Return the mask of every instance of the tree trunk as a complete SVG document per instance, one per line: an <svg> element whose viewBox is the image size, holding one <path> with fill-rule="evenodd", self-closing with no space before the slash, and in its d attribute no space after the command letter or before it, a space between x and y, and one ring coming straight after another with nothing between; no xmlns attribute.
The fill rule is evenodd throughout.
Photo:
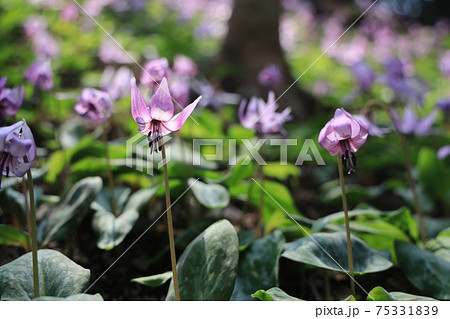
<svg viewBox="0 0 450 319"><path fill-rule="evenodd" d="M217 63L226 69L226 73L222 80L222 85L225 90L238 92L246 96L255 95L266 98L268 92L258 84L257 75L267 64L275 64L281 68L283 75L283 82L275 91L277 98L294 82L295 78L291 75L279 41L279 17L281 13L280 0L236 0L231 18L228 23L229 30L218 57ZM303 120L313 113L314 109L318 104L312 95L300 89L298 85L293 85L283 96L278 103L282 106L291 106L295 117Z"/></svg>

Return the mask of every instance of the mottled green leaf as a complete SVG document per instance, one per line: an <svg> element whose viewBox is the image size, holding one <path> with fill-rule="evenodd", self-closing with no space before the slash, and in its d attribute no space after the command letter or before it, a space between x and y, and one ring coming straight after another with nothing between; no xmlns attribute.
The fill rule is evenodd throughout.
<svg viewBox="0 0 450 319"><path fill-rule="evenodd" d="M392 301L396 300L394 297L383 288L379 286L374 288L369 292L369 293L366 299L368 301Z"/></svg>
<svg viewBox="0 0 450 319"><path fill-rule="evenodd" d="M229 300L233 289L236 277L239 256L238 247L238 238L236 232L230 222L226 220L222 220L215 223L210 226L190 243L181 256L177 265L181 300ZM166 300L175 300L173 285L173 280L171 282Z"/></svg>
<svg viewBox="0 0 450 319"><path fill-rule="evenodd" d="M92 295L88 294L78 294L67 297L54 297L46 296L33 299L35 301L104 301L103 297L99 294Z"/></svg>
<svg viewBox="0 0 450 319"><path fill-rule="evenodd" d="M199 202L203 205L209 208L213 209L222 208L228 206L230 200L230 196L228 190L224 186L217 184L207 184L193 178L189 178L188 183L190 185L194 195Z"/></svg>
<svg viewBox="0 0 450 319"><path fill-rule="evenodd" d="M90 275L90 271L78 265L58 251L52 250L44 249L38 251L39 279L41 296L63 297L64 298L83 292L88 286ZM1 300L31 300L34 296L33 281L32 258L32 253L30 252L7 264L0 267L0 296Z"/></svg>
<svg viewBox="0 0 450 319"><path fill-rule="evenodd" d="M172 279L172 271L168 271L164 273L151 276L141 277L132 279L131 281L134 282L152 287L157 287L161 286L167 282L168 280Z"/></svg>
<svg viewBox="0 0 450 319"><path fill-rule="evenodd" d="M277 287L273 287L266 291L264 290L259 290L253 294L252 295L253 298L255 298L259 299L263 301L300 301L302 300L291 296L286 293L281 289Z"/></svg>
<svg viewBox="0 0 450 319"><path fill-rule="evenodd" d="M346 236L344 232L332 233L334 234L322 233L317 233L307 237L301 238L287 245L285 250L281 256L289 259L322 268L334 270L342 272L349 272ZM352 236L352 245L354 265L354 270L355 274L362 274L382 271L391 267L392 263L381 255L378 251L368 246L359 238Z"/></svg>
<svg viewBox="0 0 450 319"><path fill-rule="evenodd" d="M281 232L278 229L271 234L252 243L247 249L240 253L240 257L238 271L238 275L231 300L252 300L252 294L256 291L263 289L267 289L278 286L278 278L279 266L278 264L283 245L285 240Z"/></svg>

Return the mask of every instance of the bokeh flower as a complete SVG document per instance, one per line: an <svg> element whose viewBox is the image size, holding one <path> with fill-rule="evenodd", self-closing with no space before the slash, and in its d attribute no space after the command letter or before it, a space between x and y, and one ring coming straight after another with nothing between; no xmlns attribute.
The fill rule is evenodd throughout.
<svg viewBox="0 0 450 319"><path fill-rule="evenodd" d="M139 126L138 131L148 136L150 150L157 152L161 150L162 145L161 141L162 137L172 132L179 131L193 111L201 98L201 95L193 102L184 108L181 112L174 116L174 107L166 78L163 78L160 85L151 99L150 107L148 107L139 89L136 84L136 80L133 76L131 80L131 108L132 116Z"/></svg>
<svg viewBox="0 0 450 319"><path fill-rule="evenodd" d="M375 73L372 68L368 63L361 61L352 66L352 69L354 77L359 86L359 90L363 92L369 91L375 81L376 77Z"/></svg>
<svg viewBox="0 0 450 319"><path fill-rule="evenodd" d="M81 95L76 104L74 108L77 113L83 117L93 122L100 123L105 121L111 116L112 110L112 106L109 94L106 92L98 90L91 88L86 88L82 90Z"/></svg>
<svg viewBox="0 0 450 319"><path fill-rule="evenodd" d="M107 66L102 74L100 87L103 91L108 92L112 100L117 100L122 97L128 95L130 92L130 80L133 76L132 72L128 67L123 66L116 70L111 66Z"/></svg>
<svg viewBox="0 0 450 319"><path fill-rule="evenodd" d="M267 103L261 99L254 97L252 97L247 105L247 100L243 100L240 105L238 112L240 123L246 128L254 130L260 135L271 134L275 134L279 133L285 135L285 131L283 128L283 124L287 121L291 119L291 114L290 116L291 109L288 107L281 112L275 112L278 106L275 102L275 95L273 91L269 92Z"/></svg>
<svg viewBox="0 0 450 319"><path fill-rule="evenodd" d="M450 145L447 145L440 147L437 152L437 158L441 160L442 160L450 156Z"/></svg>
<svg viewBox="0 0 450 319"><path fill-rule="evenodd" d="M198 68L195 62L193 61L188 57L180 54L181 55L176 55L173 62L173 68L174 72L180 75L190 78L194 77L197 73L198 72Z"/></svg>
<svg viewBox="0 0 450 319"><path fill-rule="evenodd" d="M406 107L401 118L395 110L391 110L391 114L397 129L400 132L407 135L426 136L431 134L431 129L435 121L437 114L433 110L429 115L422 119L418 117L410 107Z"/></svg>
<svg viewBox="0 0 450 319"><path fill-rule="evenodd" d="M320 145L328 151L332 156L337 155L341 156L344 167L347 171L348 168L348 174L355 171L354 167L357 163L355 154L362 145L367 141L368 135L368 128L356 118L342 108L340 108L335 111L334 117L324 126L320 132L318 141Z"/></svg>
<svg viewBox="0 0 450 319"><path fill-rule="evenodd" d="M258 74L258 80L259 84L265 87L273 89L280 85L283 79L282 71L281 70L278 66L274 64L270 64L263 68Z"/></svg>
<svg viewBox="0 0 450 319"><path fill-rule="evenodd" d="M24 76L26 80L37 88L44 91L48 91L52 89L54 85L53 80L53 72L51 67L51 63L49 59L37 58L33 63L26 72Z"/></svg>
<svg viewBox="0 0 450 319"><path fill-rule="evenodd" d="M450 114L450 100L448 97L447 99L443 99L437 102L436 105L439 109L441 109L444 113L449 114Z"/></svg>
<svg viewBox="0 0 450 319"><path fill-rule="evenodd" d="M144 66L144 70L141 74L140 80L142 84L147 86L152 89L158 86L163 79L169 77L171 73L171 69L170 69L168 60L165 58L158 58L147 62Z"/></svg>
<svg viewBox="0 0 450 319"><path fill-rule="evenodd" d="M2 77L4 78L0 78L0 115L5 116L15 116L20 108L23 102L24 96L24 87L22 86L11 88L6 88L5 85L7 81L7 77Z"/></svg>
<svg viewBox="0 0 450 319"><path fill-rule="evenodd" d="M1 186L1 180L2 176L12 176L23 177L30 168L36 156L36 145L32 133L25 120L22 120L10 126L0 128L0 188Z"/></svg>

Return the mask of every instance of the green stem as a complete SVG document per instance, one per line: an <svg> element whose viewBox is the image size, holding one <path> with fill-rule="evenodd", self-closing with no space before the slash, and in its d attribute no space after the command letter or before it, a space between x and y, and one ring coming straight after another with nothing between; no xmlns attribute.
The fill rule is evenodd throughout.
<svg viewBox="0 0 450 319"><path fill-rule="evenodd" d="M39 287L39 279L38 264L37 243L36 216L34 194L34 190L31 170L30 168L27 172L28 189L30 200L30 210L31 232L31 245L32 253L33 273L34 293L34 297L37 298L40 296ZM25 156L24 161L29 162Z"/></svg>
<svg viewBox="0 0 450 319"><path fill-rule="evenodd" d="M406 146L405 137L403 134L396 129L400 139L402 151L405 163L406 170L410 187L413 197L416 213L418 217L420 233L421 239L424 246L426 242L426 234L424 225L423 216L420 205L414 182L412 175L410 162Z"/></svg>
<svg viewBox="0 0 450 319"><path fill-rule="evenodd" d="M346 194L344 179L342 159L338 154L338 166L340 183L342 195L342 199L345 218L346 235L347 243L348 259L350 275L351 279L350 282L351 292L354 297L355 295L355 287L354 272L353 259L351 242L350 229L348 212L348 208Z"/></svg>
<svg viewBox="0 0 450 319"><path fill-rule="evenodd" d="M103 135L103 139L105 151L106 166L109 185L110 190L111 202L113 213L117 218L119 215L115 193L115 186L113 177L110 165L109 146L107 135L107 122L105 122L104 125Z"/></svg>
<svg viewBox="0 0 450 319"><path fill-rule="evenodd" d="M181 301L178 280L177 270L176 266L177 266L175 250L174 236L172 216L170 194L169 181L166 158L165 146L163 142L161 146L163 165L164 171L165 189L165 193L167 212L167 218L169 238L169 242L171 259L171 263L173 275L173 280L175 293L176 301Z"/></svg>

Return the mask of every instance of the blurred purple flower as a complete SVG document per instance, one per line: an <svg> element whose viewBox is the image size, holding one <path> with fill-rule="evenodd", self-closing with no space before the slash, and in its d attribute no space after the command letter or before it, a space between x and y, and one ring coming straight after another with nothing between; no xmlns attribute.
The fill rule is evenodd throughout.
<svg viewBox="0 0 450 319"><path fill-rule="evenodd" d="M60 46L51 34L47 32L43 32L31 38L32 39L33 47L33 51L36 55L51 58L58 56L60 52Z"/></svg>
<svg viewBox="0 0 450 319"><path fill-rule="evenodd" d="M442 146L437 152L437 158L441 160L445 159L446 158L450 155L450 145L444 145L446 146Z"/></svg>
<svg viewBox="0 0 450 319"><path fill-rule="evenodd" d="M117 100L124 96L128 95L130 92L130 80L133 76L132 72L128 67L123 66L116 70L111 66L107 66L104 71L101 78L101 82L100 86L102 90L108 92L112 100Z"/></svg>
<svg viewBox="0 0 450 319"><path fill-rule="evenodd" d="M380 138L384 137L384 135L390 132L390 129L386 128L381 128L378 126L371 120L366 116L364 115L355 115L354 118L359 122L363 124L368 130L369 135L374 136L380 137Z"/></svg>
<svg viewBox="0 0 450 319"><path fill-rule="evenodd" d="M285 135L286 133L283 128L283 124L292 118L290 114L291 110L289 106L280 113L275 112L278 106L275 102L275 95L273 91L269 92L267 103L263 100L255 97L251 98L249 104L245 99L241 103L238 112L240 123L246 128L254 130L260 135L281 133L279 134Z"/></svg>
<svg viewBox="0 0 450 319"><path fill-rule="evenodd" d="M184 55L176 55L174 59L173 66L173 68L174 72L178 74L189 78L193 77L197 74L198 70L198 68L195 62L188 57Z"/></svg>
<svg viewBox="0 0 450 319"><path fill-rule="evenodd" d="M61 10L60 14L60 18L65 21L70 22L75 22L79 15L79 9L77 4L75 3L69 3Z"/></svg>
<svg viewBox="0 0 450 319"><path fill-rule="evenodd" d="M411 108L407 107L403 112L403 116L401 119L398 114L395 110L391 110L391 114L393 118L395 125L399 132L407 135L426 136L431 134L431 128L433 125L437 114L433 110L429 115L422 119L419 119Z"/></svg>
<svg viewBox="0 0 450 319"><path fill-rule="evenodd" d="M53 72L51 67L51 63L49 59L37 58L32 64L26 72L24 76L27 81L32 84L37 88L44 91L48 91L52 89L54 84L53 81Z"/></svg>
<svg viewBox="0 0 450 319"><path fill-rule="evenodd" d="M160 85L153 96L150 103L150 107L148 107L136 84L136 79L133 77L130 82L131 86L131 108L132 116L139 126L138 131L148 136L150 150L157 152L161 150L162 145L161 141L162 137L172 132L179 131L182 127L187 119L193 111L201 98L201 95L192 103L185 107L181 112L174 116L174 107L167 82L166 78L163 78Z"/></svg>
<svg viewBox="0 0 450 319"><path fill-rule="evenodd" d="M237 94L222 91L214 86L212 83L206 80L200 80L192 79L192 89L198 94L203 96L202 100L199 102L199 106L202 107L210 106L216 109L228 104L235 105L239 104L241 100L241 96Z"/></svg>
<svg viewBox="0 0 450 319"><path fill-rule="evenodd" d="M258 74L258 80L259 84L263 86L268 88L273 89L280 85L283 79L283 76L281 70L278 66L274 64L270 64L263 68Z"/></svg>
<svg viewBox="0 0 450 319"><path fill-rule="evenodd" d="M368 133L368 128L356 118L342 108L340 108L335 111L334 117L324 126L320 132L318 142L324 148L333 156L338 154L342 157L342 161L346 170L348 169L348 174L355 171L354 167L357 163L355 154L360 147L367 141Z"/></svg>
<svg viewBox="0 0 450 319"><path fill-rule="evenodd" d="M30 168L36 156L36 145L31 131L24 120L22 120L10 126L0 128L0 188L1 186L1 180L2 176L10 176L11 172L14 176L23 177ZM26 156L26 162L24 159Z"/></svg>
<svg viewBox="0 0 450 319"><path fill-rule="evenodd" d="M81 93L81 95L76 104L74 109L78 114L87 119L93 122L100 123L105 121L111 116L112 110L112 106L109 94L103 91L98 90L90 88L84 88Z"/></svg>
<svg viewBox="0 0 450 319"><path fill-rule="evenodd" d="M450 50L448 50L440 56L439 61L439 67L441 74L447 77L450 77Z"/></svg>
<svg viewBox="0 0 450 319"><path fill-rule="evenodd" d="M170 93L174 100L180 105L185 105L188 103L189 97L189 84L186 79L182 78L178 76L172 76L169 83Z"/></svg>
<svg viewBox="0 0 450 319"><path fill-rule="evenodd" d="M388 86L401 98L417 104L422 104L424 96L427 93L428 89L427 85L421 80L417 78L413 77L407 77L405 71L407 66L399 59L390 59L384 64L385 72L383 82Z"/></svg>
<svg viewBox="0 0 450 319"><path fill-rule="evenodd" d="M106 64L115 64L113 63L122 64L126 64L132 61L128 54L123 51L114 41L109 38L104 38L101 43L98 54L101 61Z"/></svg>
<svg viewBox="0 0 450 319"><path fill-rule="evenodd" d="M7 77L2 77L4 78L0 78L0 115L5 116L15 116L20 108L23 102L24 96L24 87L22 86L11 88L4 88L7 81Z"/></svg>
<svg viewBox="0 0 450 319"><path fill-rule="evenodd" d="M47 24L46 20L43 16L37 15L33 15L28 17L26 21L24 22L23 27L25 35L29 37L35 36L42 33L47 31Z"/></svg>
<svg viewBox="0 0 450 319"><path fill-rule="evenodd" d="M353 74L356 80L359 85L360 91L366 92L366 91L370 90L376 78L375 73L371 66L368 63L361 61L352 66L352 68Z"/></svg>
<svg viewBox="0 0 450 319"><path fill-rule="evenodd" d="M443 99L445 100L441 100L436 103L436 106L440 109L447 114L450 114L450 99Z"/></svg>
<svg viewBox="0 0 450 319"><path fill-rule="evenodd" d="M167 58L159 58L147 62L144 66L145 71L141 72L141 76L140 79L141 83L147 86L153 90L164 78L168 78L171 74L171 72Z"/></svg>

